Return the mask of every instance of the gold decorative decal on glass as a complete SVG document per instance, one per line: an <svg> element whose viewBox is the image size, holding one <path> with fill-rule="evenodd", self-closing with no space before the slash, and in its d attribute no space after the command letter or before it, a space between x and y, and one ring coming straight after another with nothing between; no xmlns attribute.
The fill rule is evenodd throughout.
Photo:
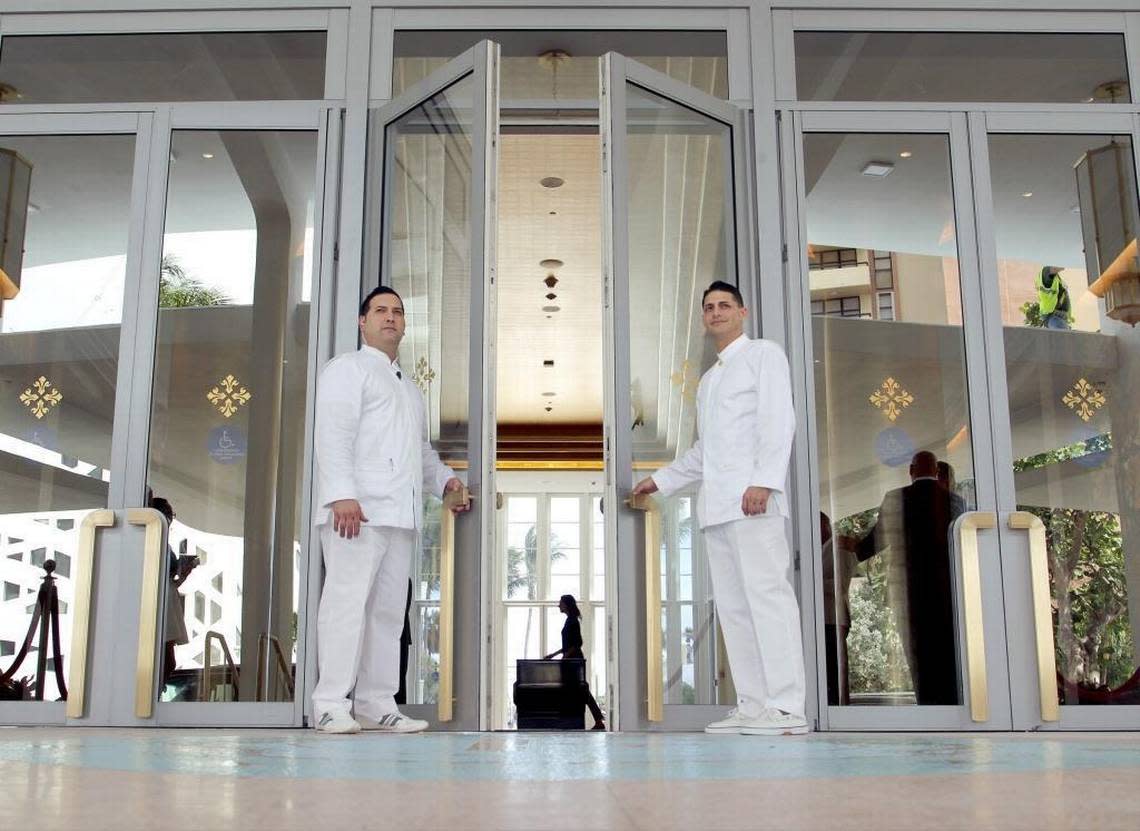
<svg viewBox="0 0 1140 831"><path fill-rule="evenodd" d="M435 372L428 363L426 357L421 356L416 363L415 367L415 371L412 377L415 382L424 393L428 392L428 388L436 376Z"/></svg>
<svg viewBox="0 0 1140 831"><path fill-rule="evenodd" d="M31 387L24 390L20 397L20 401L31 410L31 415L40 420L62 401L63 397L61 392L53 386L51 382L44 376L40 376Z"/></svg>
<svg viewBox="0 0 1140 831"><path fill-rule="evenodd" d="M681 396L689 400L695 400L697 387L700 379L698 373L694 370L692 361L687 359L682 362L680 370L671 374L671 381L674 386L680 387Z"/></svg>
<svg viewBox="0 0 1140 831"><path fill-rule="evenodd" d="M253 396L232 374L228 374L225 378L220 381L218 386L213 387L207 394L207 398L224 417L228 419L234 415L240 407L248 403Z"/></svg>
<svg viewBox="0 0 1140 831"><path fill-rule="evenodd" d="M914 402L914 397L892 377L888 377L869 398L870 403L878 409L882 410L891 422L895 422L904 409Z"/></svg>
<svg viewBox="0 0 1140 831"><path fill-rule="evenodd" d="M1098 386L1089 382L1082 376L1062 398L1062 402L1075 411L1076 415L1086 422L1090 421L1096 411L1107 403L1107 397Z"/></svg>

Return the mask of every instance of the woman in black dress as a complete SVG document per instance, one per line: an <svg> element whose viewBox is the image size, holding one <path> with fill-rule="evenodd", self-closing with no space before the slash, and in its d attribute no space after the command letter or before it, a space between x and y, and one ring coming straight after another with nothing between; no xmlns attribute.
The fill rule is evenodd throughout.
<svg viewBox="0 0 1140 831"><path fill-rule="evenodd" d="M562 648L544 657L544 660L549 660L561 655L563 659L586 659L582 650L583 641L580 624L581 613L573 595L567 594L561 596L559 603L559 611L566 615L566 622L561 632ZM585 692L586 703L594 720L593 730L605 730L603 715L587 684Z"/></svg>

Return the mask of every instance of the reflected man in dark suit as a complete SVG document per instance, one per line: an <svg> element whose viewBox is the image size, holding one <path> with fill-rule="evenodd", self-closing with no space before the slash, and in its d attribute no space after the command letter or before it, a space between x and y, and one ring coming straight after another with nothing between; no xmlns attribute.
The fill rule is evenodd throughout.
<svg viewBox="0 0 1140 831"><path fill-rule="evenodd" d="M860 539L844 538L840 544L853 551L861 562L879 554L886 558L888 597L908 661L918 705L955 705L959 703L958 664L950 535L954 520L967 509L963 500L939 480L939 461L933 452L921 451L913 456L910 467L911 484L885 493L875 525Z"/></svg>

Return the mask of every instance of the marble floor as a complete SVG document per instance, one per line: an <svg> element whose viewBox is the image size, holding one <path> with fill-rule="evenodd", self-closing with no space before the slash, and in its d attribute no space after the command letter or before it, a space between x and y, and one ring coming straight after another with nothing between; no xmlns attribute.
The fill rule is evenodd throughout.
<svg viewBox="0 0 1140 831"><path fill-rule="evenodd" d="M48 728L0 728L0 829L307 829L654 829L861 829L1126 829L1140 825L1140 734L826 734L778 738L684 734L549 734L521 733L324 736L311 731Z"/></svg>

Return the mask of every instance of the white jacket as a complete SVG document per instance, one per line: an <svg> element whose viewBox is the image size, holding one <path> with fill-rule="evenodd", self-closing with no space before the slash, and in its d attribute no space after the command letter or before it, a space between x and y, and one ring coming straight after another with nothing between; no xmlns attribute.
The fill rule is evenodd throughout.
<svg viewBox="0 0 1140 831"><path fill-rule="evenodd" d="M651 476L664 497L692 483L701 482L696 512L702 528L746 517L741 508L743 493L751 485L772 490L766 513L787 517L786 479L795 425L788 362L780 346L763 339L752 340L742 335L719 353L717 362L703 375L698 388L698 441L671 464Z"/></svg>
<svg viewBox="0 0 1140 831"><path fill-rule="evenodd" d="M315 472L318 509L314 513L314 526L330 522L332 501L356 498L371 527L385 526L414 529L422 527L423 490L426 484L439 497L454 472L442 462L428 440L427 419L422 393L406 373L398 379L399 366L379 350L364 344L358 352L339 355L323 367L318 380L316 397Z"/></svg>

